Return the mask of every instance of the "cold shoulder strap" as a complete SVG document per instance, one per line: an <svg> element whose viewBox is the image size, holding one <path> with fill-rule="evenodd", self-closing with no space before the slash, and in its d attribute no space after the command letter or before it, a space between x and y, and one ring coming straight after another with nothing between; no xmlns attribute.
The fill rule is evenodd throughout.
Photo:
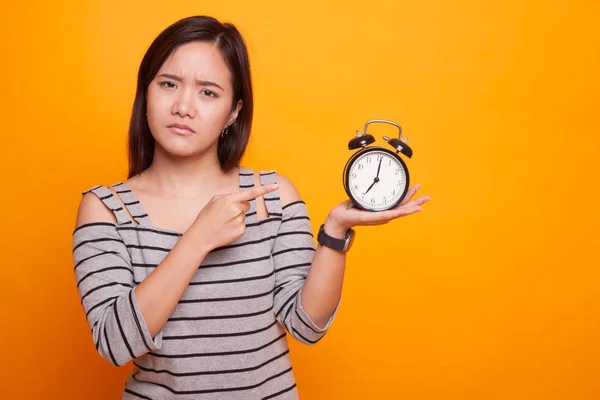
<svg viewBox="0 0 600 400"><path fill-rule="evenodd" d="M255 174L253 170L248 168L240 167L239 170L239 185L240 191L252 189L255 185L254 186L255 177L254 179ZM246 218L246 224L256 222L258 218L257 216L256 201L254 198L249 201L250 207L249 211L245 214Z"/></svg>
<svg viewBox="0 0 600 400"><path fill-rule="evenodd" d="M281 206L279 189L263 195L269 218L270 217L282 217L282 206ZM268 171L260 171L260 179L261 185L273 184L277 183L276 174L275 170Z"/></svg>
<svg viewBox="0 0 600 400"><path fill-rule="evenodd" d="M141 226L152 227L152 223L147 213L143 207L133 191L122 182L119 182L111 186L111 187L117 194L127 209L132 218Z"/></svg>
<svg viewBox="0 0 600 400"><path fill-rule="evenodd" d="M98 185L93 188L86 191L82 193L83 195L90 192L94 193L113 213L117 220L117 224L132 224L132 220L119 202L110 190L104 186Z"/></svg>

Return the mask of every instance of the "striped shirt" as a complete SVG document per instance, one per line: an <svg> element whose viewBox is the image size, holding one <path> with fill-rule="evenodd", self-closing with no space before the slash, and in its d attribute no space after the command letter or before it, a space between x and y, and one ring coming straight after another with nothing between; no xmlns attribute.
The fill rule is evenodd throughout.
<svg viewBox="0 0 600 400"><path fill-rule="evenodd" d="M117 223L96 222L79 226L73 233L73 255L76 284L96 348L102 357L119 367L133 360L134 370L125 383L122 399L298 399L298 394L290 359L286 333L304 344L315 344L324 336L336 314L337 308L323 330L314 324L301 306L302 287L316 249L306 205L302 200L281 206L278 189L263 196L269 217L258 220L255 199L250 201L251 209L245 214L246 230L244 235L228 245L215 249L205 257L165 325L152 338L138 305L133 288L140 283L157 267L180 238L182 233L155 227L132 191L123 182L110 186L120 199L120 203L107 187L97 186L87 191L95 194L115 215ZM239 167L240 191L254 187L254 170ZM275 171L260 172L260 184L276 183ZM121 202L137 223L133 223Z"/></svg>

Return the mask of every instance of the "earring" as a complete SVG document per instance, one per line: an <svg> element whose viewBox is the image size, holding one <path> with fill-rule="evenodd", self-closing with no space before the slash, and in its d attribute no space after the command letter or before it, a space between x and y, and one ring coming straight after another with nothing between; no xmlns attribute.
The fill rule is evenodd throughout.
<svg viewBox="0 0 600 400"><path fill-rule="evenodd" d="M220 136L222 137L220 138L224 138L228 133L228 130L229 126L228 126L224 129L223 129Z"/></svg>

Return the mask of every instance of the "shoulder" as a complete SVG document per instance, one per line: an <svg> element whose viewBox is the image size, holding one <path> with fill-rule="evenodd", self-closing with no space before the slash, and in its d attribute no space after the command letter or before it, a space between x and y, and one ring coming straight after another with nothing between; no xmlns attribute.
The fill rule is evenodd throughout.
<svg viewBox="0 0 600 400"><path fill-rule="evenodd" d="M90 190L91 191L84 192L80 201L77 212L76 218L75 229L85 224L101 222L117 223L116 219L113 213L109 210L98 196Z"/></svg>
<svg viewBox="0 0 600 400"><path fill-rule="evenodd" d="M286 176L280 173L276 173L276 180L279 185L280 201L283 207L289 204L296 202L301 201L301 196L296 187L291 180Z"/></svg>

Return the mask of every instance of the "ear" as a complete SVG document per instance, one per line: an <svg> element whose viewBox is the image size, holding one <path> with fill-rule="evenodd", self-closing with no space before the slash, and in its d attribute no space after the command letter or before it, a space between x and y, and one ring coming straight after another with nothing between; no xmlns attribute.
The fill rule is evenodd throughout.
<svg viewBox="0 0 600 400"><path fill-rule="evenodd" d="M230 114L230 116L227 123L227 126L230 126L236 119L243 105L243 101L240 99L237 103L235 109L232 110Z"/></svg>

